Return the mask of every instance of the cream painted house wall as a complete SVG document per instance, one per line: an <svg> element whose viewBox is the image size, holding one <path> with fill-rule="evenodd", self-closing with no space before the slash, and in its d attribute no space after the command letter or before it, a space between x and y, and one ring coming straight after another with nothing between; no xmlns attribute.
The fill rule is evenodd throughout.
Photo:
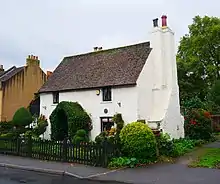
<svg viewBox="0 0 220 184"><path fill-rule="evenodd" d="M96 135L100 134L101 128L101 124L100 117L113 117L114 114L119 113L123 113L123 118L125 122L131 122L137 120L137 87L122 87L118 88L112 88L112 102L102 102L102 94L96 95L96 89L90 90L77 91L67 92L60 92L59 97L60 102L63 101L69 101L78 102L87 112L91 117L93 124L93 129L91 132L91 138L94 139ZM44 114L48 120L50 115L56 106L53 102L53 97L52 93L40 94L40 100L41 114ZM46 138L50 139L50 123L44 136ZM104 109L108 109L108 113L104 113Z"/></svg>

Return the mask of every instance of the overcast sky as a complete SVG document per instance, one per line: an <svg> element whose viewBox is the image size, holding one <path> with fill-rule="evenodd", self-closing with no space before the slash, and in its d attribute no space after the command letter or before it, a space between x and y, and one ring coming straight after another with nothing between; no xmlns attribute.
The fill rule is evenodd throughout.
<svg viewBox="0 0 220 184"><path fill-rule="evenodd" d="M3 64L5 69L14 65L19 66L24 65L27 55L31 54L39 56L41 61L41 65L44 70L54 70L64 56L88 52L92 51L94 46L102 46L104 49L132 44L149 40L149 33L152 28L152 19L159 18L165 13L168 17L168 24L175 33L177 45L181 36L188 32L188 25L192 23L192 18L197 15L220 16L219 8L220 4L220 0L211 0L207 1L203 0L132 0L40 0L0 0L0 64Z"/></svg>

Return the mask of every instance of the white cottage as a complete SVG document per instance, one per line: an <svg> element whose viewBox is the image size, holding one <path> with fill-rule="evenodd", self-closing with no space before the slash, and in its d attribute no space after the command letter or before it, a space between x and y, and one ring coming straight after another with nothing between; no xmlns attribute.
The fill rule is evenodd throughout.
<svg viewBox="0 0 220 184"><path fill-rule="evenodd" d="M92 140L111 123L113 115L117 113L121 113L125 122L128 123L140 120L146 120L151 128L156 128L165 133L169 133L172 138L184 137L184 133L183 118L180 113L179 96L179 90L177 78L177 73L175 51L174 33L167 25L167 17L162 15L162 27L158 26L158 19L153 19L153 29L151 33L151 41L122 47L105 50L99 48L95 48L94 52L77 55L64 58L54 72L40 90L40 113L44 115L48 118L59 102L64 101L71 101L80 103L85 110L90 114L93 124L93 129L91 133ZM50 139L50 125L48 127L45 137Z"/></svg>

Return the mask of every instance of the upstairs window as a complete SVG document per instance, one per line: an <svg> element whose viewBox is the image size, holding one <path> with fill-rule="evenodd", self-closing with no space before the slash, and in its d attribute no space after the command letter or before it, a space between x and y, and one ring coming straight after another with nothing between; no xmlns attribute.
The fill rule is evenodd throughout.
<svg viewBox="0 0 220 184"><path fill-rule="evenodd" d="M102 90L102 95L103 101L112 101L111 87L104 87Z"/></svg>
<svg viewBox="0 0 220 184"><path fill-rule="evenodd" d="M53 104L55 104L59 103L59 92L54 92L53 95Z"/></svg>

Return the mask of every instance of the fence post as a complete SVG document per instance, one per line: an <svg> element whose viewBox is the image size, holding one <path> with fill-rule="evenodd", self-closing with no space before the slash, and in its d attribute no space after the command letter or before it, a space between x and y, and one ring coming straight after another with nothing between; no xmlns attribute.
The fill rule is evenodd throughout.
<svg viewBox="0 0 220 184"><path fill-rule="evenodd" d="M19 156L20 154L20 152L21 140L18 136L16 142L16 155Z"/></svg>
<svg viewBox="0 0 220 184"><path fill-rule="evenodd" d="M30 134L28 137L28 144L27 142L28 148L28 157L32 157L32 137Z"/></svg>
<svg viewBox="0 0 220 184"><path fill-rule="evenodd" d="M107 167L108 163L108 144L107 139L105 139L103 145L103 161L102 165L105 167Z"/></svg>
<svg viewBox="0 0 220 184"><path fill-rule="evenodd" d="M63 141L63 148L62 157L63 159L62 160L63 162L67 162L67 146L68 148L67 139L66 137Z"/></svg>

